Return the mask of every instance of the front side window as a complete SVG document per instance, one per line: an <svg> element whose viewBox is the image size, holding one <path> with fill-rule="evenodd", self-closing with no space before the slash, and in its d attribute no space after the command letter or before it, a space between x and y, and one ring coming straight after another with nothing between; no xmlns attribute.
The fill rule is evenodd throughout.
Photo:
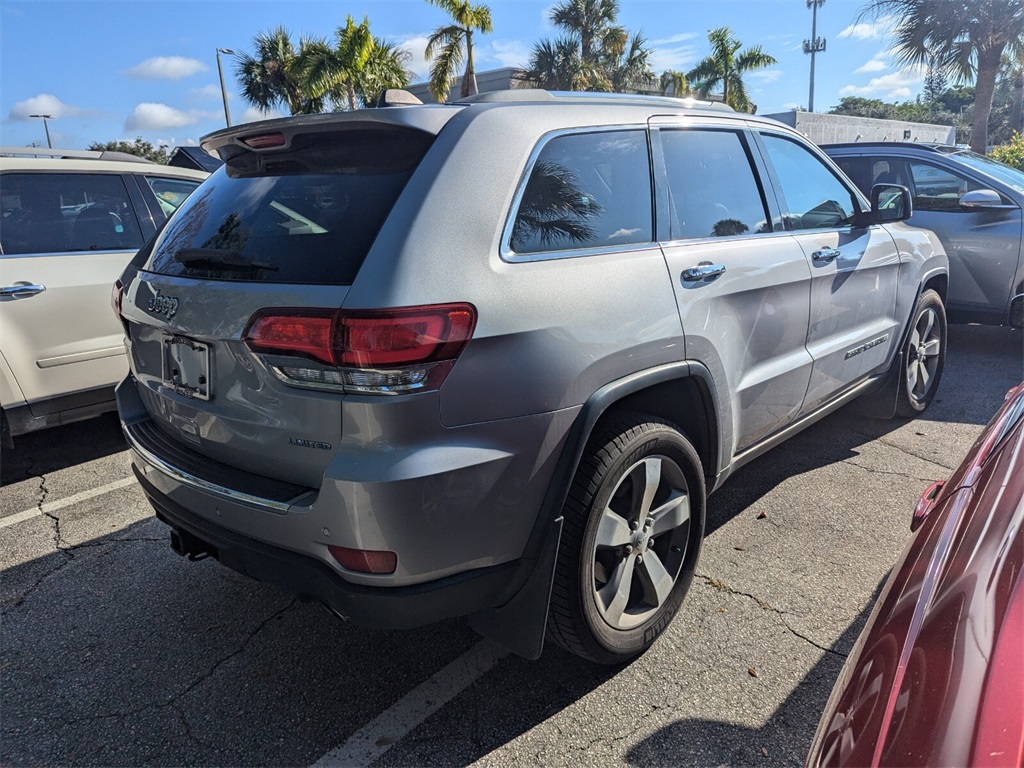
<svg viewBox="0 0 1024 768"><path fill-rule="evenodd" d="M669 239L721 237L771 232L762 192L754 172L746 145L741 135L733 131L711 130L675 130L661 129L660 134L664 152L671 208Z"/></svg>
<svg viewBox="0 0 1024 768"><path fill-rule="evenodd" d="M137 250L142 243L142 236L123 179L117 174L9 173L0 176L0 245L6 255L112 250Z"/></svg>
<svg viewBox="0 0 1024 768"><path fill-rule="evenodd" d="M965 176L930 163L911 161L907 163L912 183L914 210L959 212L968 210L960 208L959 199L967 192L983 188L982 185L969 179Z"/></svg>
<svg viewBox="0 0 1024 768"><path fill-rule="evenodd" d="M853 192L817 157L801 144L786 138L770 135L763 135L764 143L777 175L787 209L783 214L787 229L800 230L831 229L850 226L858 209Z"/></svg>
<svg viewBox="0 0 1024 768"><path fill-rule="evenodd" d="M514 219L510 241L511 251L526 254L649 243L653 240L651 176L646 130L632 130L571 134L553 138L544 145L531 172Z"/></svg>
<svg viewBox="0 0 1024 768"><path fill-rule="evenodd" d="M156 197L165 219L169 217L199 185L198 181L176 178L145 176L146 181Z"/></svg>

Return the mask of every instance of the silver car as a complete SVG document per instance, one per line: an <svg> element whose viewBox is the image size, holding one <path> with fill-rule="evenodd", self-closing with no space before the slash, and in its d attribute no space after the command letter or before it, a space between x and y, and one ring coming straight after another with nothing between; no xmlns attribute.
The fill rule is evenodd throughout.
<svg viewBox="0 0 1024 768"><path fill-rule="evenodd" d="M539 656L546 635L574 653L604 663L624 662L648 648L672 620L692 579L702 539L707 496L737 468L821 417L866 393L880 415L914 415L927 407L937 389L945 353L947 258L931 233L900 224L910 207L906 189L881 186L867 200L819 150L779 123L675 99L518 91L442 105L408 105L408 94L384 95L381 108L276 120L230 128L205 137L203 147L226 161L140 253L116 286L132 370L116 394L137 477L180 554L196 559L211 555L230 567L320 601L340 616L378 627L413 627L455 616L525 657Z"/></svg>
<svg viewBox="0 0 1024 768"><path fill-rule="evenodd" d="M950 259L950 282L947 306L950 322L969 322L1020 327L1024 324L1024 259L1022 255L1022 209L1024 205L1024 173L983 156L951 146L891 142L823 145L823 149L862 190L868 190L876 183L895 183L911 189L914 213L908 223L935 231Z"/></svg>

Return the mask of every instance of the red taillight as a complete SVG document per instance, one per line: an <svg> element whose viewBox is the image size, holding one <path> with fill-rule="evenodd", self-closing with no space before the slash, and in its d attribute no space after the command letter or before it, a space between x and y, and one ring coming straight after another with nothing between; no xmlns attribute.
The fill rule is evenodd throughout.
<svg viewBox="0 0 1024 768"><path fill-rule="evenodd" d="M944 481L939 481L932 484L922 495L914 511L910 527L911 531L915 531L920 527L936 505L938 499L944 486Z"/></svg>
<svg viewBox="0 0 1024 768"><path fill-rule="evenodd" d="M250 321L242 339L256 353L309 359L337 368L332 371L298 365L274 365L275 370L289 382L297 385L339 387L362 392L398 392L438 387L472 335L476 320L476 310L471 304L458 303L383 310L350 311L342 310L271 309L258 311Z"/></svg>
<svg viewBox="0 0 1024 768"><path fill-rule="evenodd" d="M469 305L458 304L397 310L379 313L342 315L339 319L338 361L340 365L364 368L385 368L454 359L471 336L475 321L475 310Z"/></svg>
<svg viewBox="0 0 1024 768"><path fill-rule="evenodd" d="M365 573L378 574L391 574L397 569L397 553L390 551L377 551L352 549L329 544L328 549L340 565L348 570Z"/></svg>
<svg viewBox="0 0 1024 768"><path fill-rule="evenodd" d="M283 315L271 314L253 317L245 335L246 341L254 351L284 354L298 354L330 364L335 364L331 341L335 312L328 316L310 314L306 315Z"/></svg>
<svg viewBox="0 0 1024 768"><path fill-rule="evenodd" d="M252 136L241 139L241 142L253 149L264 149L284 146L286 143L286 137L281 133L272 133Z"/></svg>

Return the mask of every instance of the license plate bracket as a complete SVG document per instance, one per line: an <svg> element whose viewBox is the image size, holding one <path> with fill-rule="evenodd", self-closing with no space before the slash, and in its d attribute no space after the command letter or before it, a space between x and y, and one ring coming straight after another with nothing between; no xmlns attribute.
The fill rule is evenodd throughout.
<svg viewBox="0 0 1024 768"><path fill-rule="evenodd" d="M209 383L209 345L177 334L168 334L163 336L163 369L162 376L164 383L178 394L191 399L209 400L211 395Z"/></svg>

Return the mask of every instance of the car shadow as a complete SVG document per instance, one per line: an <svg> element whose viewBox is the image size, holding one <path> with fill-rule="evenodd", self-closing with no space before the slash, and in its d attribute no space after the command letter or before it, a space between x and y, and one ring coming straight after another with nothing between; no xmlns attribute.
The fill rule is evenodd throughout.
<svg viewBox="0 0 1024 768"><path fill-rule="evenodd" d="M21 435L14 438L14 449L3 447L0 459L0 487L21 481L28 477L43 475L118 453L127 449L117 416L112 412L96 418Z"/></svg>

